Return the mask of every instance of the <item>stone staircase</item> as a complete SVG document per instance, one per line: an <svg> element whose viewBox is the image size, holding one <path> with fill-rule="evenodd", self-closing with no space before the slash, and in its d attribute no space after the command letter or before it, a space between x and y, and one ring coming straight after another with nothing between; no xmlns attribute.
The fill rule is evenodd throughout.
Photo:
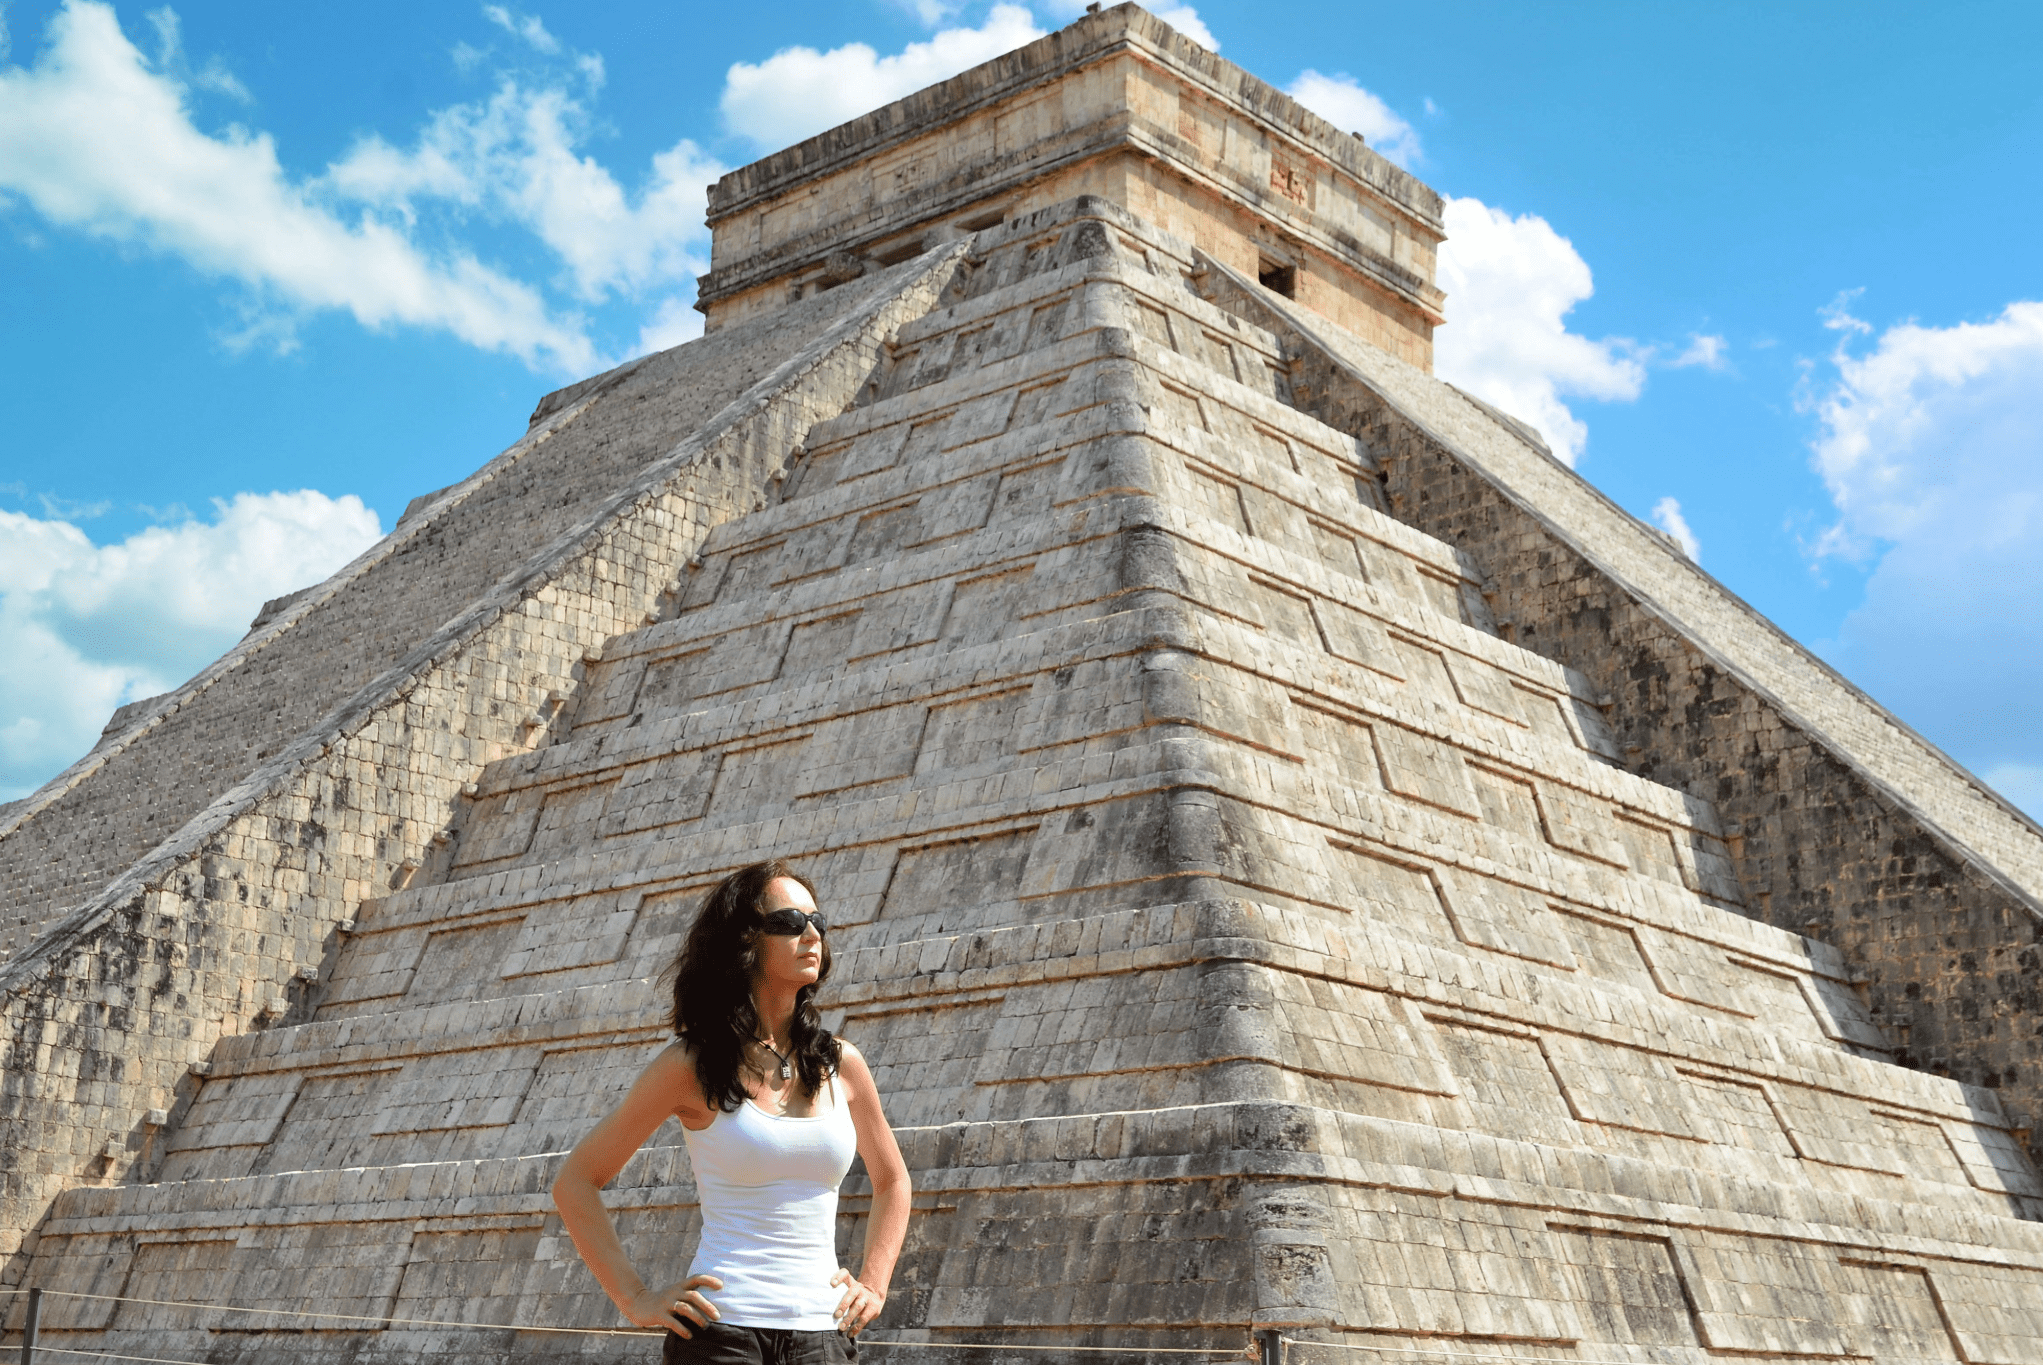
<svg viewBox="0 0 2043 1365"><path fill-rule="evenodd" d="M1386 511L1380 449L1300 412L1279 337L1199 295L1190 248L1120 209L1084 200L988 230L939 306L899 330L854 407L811 427L776 475L777 498L712 530L652 624L608 637L529 721L526 748L485 764L402 888L363 903L289 1021L215 1045L139 1179L64 1195L33 1254L37 1284L127 1300L54 1300L45 1328L66 1347L213 1360L642 1359L631 1338L546 1339L531 1328L621 1326L564 1237L545 1193L557 1160L666 1040L659 980L702 890L738 864L784 854L817 880L836 956L827 1017L870 1056L916 1178L918 1217L883 1331L908 1338L1233 1345L1250 1321L1377 1343L1675 1363L1747 1357L2032 1362L2043 1283L2043 1188L1988 1092L1896 1067L1837 951L1750 919L1711 805L1627 772L1589 680L1499 637L1477 564ZM612 1187L624 1241L648 1274L683 1270L697 1214L679 1131L670 1122ZM363 1321L281 1320L146 1299L358 1315ZM839 1229L848 1261L863 1234L856 1178ZM490 1333L424 1330L416 1322L493 1324Z"/></svg>

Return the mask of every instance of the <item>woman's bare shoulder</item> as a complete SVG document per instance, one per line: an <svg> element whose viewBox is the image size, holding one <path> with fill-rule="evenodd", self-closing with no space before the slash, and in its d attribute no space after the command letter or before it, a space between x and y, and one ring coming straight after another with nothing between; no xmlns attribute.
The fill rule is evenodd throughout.
<svg viewBox="0 0 2043 1365"><path fill-rule="evenodd" d="M710 1111L696 1070L694 1052L685 1042L676 1041L667 1045L648 1062L633 1087L634 1092L642 1093L663 1112L676 1114L686 1123L696 1127L708 1122Z"/></svg>
<svg viewBox="0 0 2043 1365"><path fill-rule="evenodd" d="M694 1051L683 1040L671 1042L652 1058L641 1072L640 1082L667 1090L671 1090L700 1098L700 1085L696 1071Z"/></svg>
<svg viewBox="0 0 2043 1365"><path fill-rule="evenodd" d="M867 1061L860 1050L850 1041L838 1038L839 1048L838 1073L854 1085L872 1085L872 1077Z"/></svg>

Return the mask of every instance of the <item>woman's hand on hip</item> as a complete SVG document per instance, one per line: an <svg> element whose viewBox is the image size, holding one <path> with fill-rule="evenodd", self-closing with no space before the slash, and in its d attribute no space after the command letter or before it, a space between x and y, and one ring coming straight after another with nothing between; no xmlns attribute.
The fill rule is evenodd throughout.
<svg viewBox="0 0 2043 1365"><path fill-rule="evenodd" d="M719 1310L699 1291L724 1289L723 1281L713 1276L697 1275L685 1281L659 1288L649 1287L633 1298L624 1313L631 1322L640 1327L665 1327L688 1339L697 1329L719 1320Z"/></svg>
<svg viewBox="0 0 2043 1365"><path fill-rule="evenodd" d="M856 1278L846 1269L840 1269L830 1280L832 1286L844 1286L846 1291L832 1315L839 1329L848 1335L855 1337L862 1327L867 1325L879 1315L885 1304L885 1294L872 1288Z"/></svg>

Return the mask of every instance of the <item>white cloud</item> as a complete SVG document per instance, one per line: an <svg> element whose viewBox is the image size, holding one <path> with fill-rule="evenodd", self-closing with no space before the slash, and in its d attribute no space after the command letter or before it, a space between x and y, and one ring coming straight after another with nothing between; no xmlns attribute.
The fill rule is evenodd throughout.
<svg viewBox="0 0 2043 1365"><path fill-rule="evenodd" d="M1213 51L1219 51L1220 44L1192 5L1165 2L1145 4L1149 12L1185 36ZM1075 19L1086 11L1089 0L1052 0L1041 7L1053 17L1067 22Z"/></svg>
<svg viewBox="0 0 2043 1365"><path fill-rule="evenodd" d="M1471 198L1449 198L1444 210L1447 239L1440 251L1437 279L1447 295L1448 322L1435 336L1435 367L1439 375L1540 430L1559 459L1573 466L1587 441L1587 426L1566 406L1566 396L1613 402L1637 397L1647 376L1642 350L1623 338L1591 339L1567 330L1567 313L1594 292L1590 269L1573 247L1542 218L1529 214L1516 217Z"/></svg>
<svg viewBox="0 0 2043 1365"><path fill-rule="evenodd" d="M199 87L227 96L245 104L253 103L253 95L239 79L215 58L193 76L193 80Z"/></svg>
<svg viewBox="0 0 2043 1365"><path fill-rule="evenodd" d="M1435 334L1436 373L1541 431L1556 456L1572 467L1587 442L1587 426L1570 410L1566 398L1624 402L1639 396L1653 350L1624 338L1592 339L1568 330L1567 315L1594 291L1591 270L1570 242L1537 215L1514 216L1472 198L1445 198L1446 239L1438 255L1437 281L1447 296L1448 324ZM1288 93L1338 126L1361 134L1370 145L1401 166L1423 158L1418 131L1351 76L1307 69L1288 86ZM1688 347L1668 364L1723 369L1727 344L1721 336L1692 334ZM1680 537L1694 559L1694 539L1684 527Z"/></svg>
<svg viewBox="0 0 2043 1365"><path fill-rule="evenodd" d="M719 106L727 129L767 149L782 147L849 120L1043 36L1027 9L1015 4L995 4L980 27L946 29L885 58L865 43L852 43L824 52L801 46L786 47L759 64L736 62L728 70Z"/></svg>
<svg viewBox="0 0 2043 1365"><path fill-rule="evenodd" d="M177 14L167 6L146 13L145 17L158 34L157 68L174 79L186 81L202 89L225 95L244 104L252 102L252 94L218 57L211 58L202 69L192 71L183 48L181 22ZM0 58L5 56L4 46L0 46Z"/></svg>
<svg viewBox="0 0 2043 1365"><path fill-rule="evenodd" d="M702 335L705 318L693 306L692 300L672 295L661 303L641 329L636 354L648 354L667 349Z"/></svg>
<svg viewBox="0 0 2043 1365"><path fill-rule="evenodd" d="M2016 302L1991 321L1938 328L1907 322L1889 328L1863 357L1847 350L1851 337L1870 334L1871 326L1843 311L1844 300L1827 312L1826 324L1846 337L1831 359L1838 377L1815 404L1824 429L1815 446L1816 463L1841 514L1821 552L1864 557L1876 541L1898 545L1919 539L1923 529L1966 517L1983 543L2015 539L2037 509L2026 504L2043 485L2043 302ZM1979 494L2000 489L2017 492L2022 506L2008 509L1998 497L1982 504Z"/></svg>
<svg viewBox="0 0 2043 1365"><path fill-rule="evenodd" d="M214 505L214 520L148 528L115 545L98 546L70 523L0 510L0 801L23 795L90 748L115 706L172 688L238 641L263 601L321 580L361 552L381 535L377 517L354 496L333 499L315 491L240 495Z"/></svg>
<svg viewBox="0 0 2043 1365"><path fill-rule="evenodd" d="M897 4L911 12L927 27L934 27L954 15L961 7L960 0L894 0Z"/></svg>
<svg viewBox="0 0 2043 1365"><path fill-rule="evenodd" d="M1728 342L1722 335L1691 334L1689 345L1679 354L1667 363L1670 368L1700 367L1713 371L1727 370L1729 362L1726 357Z"/></svg>
<svg viewBox="0 0 2043 1365"><path fill-rule="evenodd" d="M1848 337L1854 335L1869 335L1875 330L1872 324L1855 316L1850 310L1859 296L1865 292L1861 287L1842 291L1832 302L1817 310L1826 329L1839 332Z"/></svg>
<svg viewBox="0 0 2043 1365"><path fill-rule="evenodd" d="M554 318L540 293L457 250L435 260L392 225L369 218L347 222L284 174L270 136L234 126L214 137L194 125L185 84L151 66L122 32L111 7L91 0L69 0L49 24L49 42L33 67L0 69L0 193L15 192L53 223L180 258L203 272L239 280L264 298L301 310L341 309L372 329L398 324L444 329L470 344L572 372L588 369L595 354L576 321Z"/></svg>
<svg viewBox="0 0 2043 1365"><path fill-rule="evenodd" d="M1845 673L1961 760L2023 782L2021 774L2043 764L2043 716L2033 704L2043 681L2043 456L2043 301L2016 302L1985 322L1936 327L1909 322L1889 327L1860 355L1849 349L1875 330L1848 312L1846 298L1829 310L1828 325L1841 334L1828 377L1811 401L1820 423L1813 458L1835 505L1837 520L1811 549L1817 562L1833 556L1872 566L1863 597L1824 651Z"/></svg>
<svg viewBox="0 0 2043 1365"><path fill-rule="evenodd" d="M1346 74L1326 75L1308 68L1287 87L1288 94L1341 129L1360 134L1371 147L1400 166L1408 167L1422 156L1418 131L1377 96Z"/></svg>
<svg viewBox="0 0 2043 1365"><path fill-rule="evenodd" d="M46 516L70 522L95 519L108 513L113 507L111 500L101 499L86 501L74 500L42 491L35 496Z"/></svg>
<svg viewBox="0 0 2043 1365"><path fill-rule="evenodd" d="M1163 4L1150 9L1153 14L1181 34L1211 51L1218 51L1221 45L1191 5Z"/></svg>
<svg viewBox="0 0 2043 1365"><path fill-rule="evenodd" d="M1689 560L1700 563L1700 543L1686 521L1679 501L1671 496L1664 496L1652 508L1652 521L1676 542Z"/></svg>
<svg viewBox="0 0 2043 1365"><path fill-rule="evenodd" d="M708 185L728 169L685 139L653 157L650 172L636 195L629 195L606 168L576 150L592 123L586 106L562 86L531 86L507 76L488 100L438 110L411 150L399 150L378 137L365 138L329 169L325 181L337 195L413 218L428 201L461 208L489 210L525 226L562 259L574 294L589 302L691 279L707 267L707 231L703 223Z"/></svg>
<svg viewBox="0 0 2043 1365"><path fill-rule="evenodd" d="M231 98L244 104L253 102L253 95L218 57L211 58L200 70L192 70L183 48L181 21L174 11L166 6L146 13L145 17L156 32L158 40L157 68L172 78ZM5 56L4 47L0 47L0 58Z"/></svg>
<svg viewBox="0 0 2043 1365"><path fill-rule="evenodd" d="M561 52L561 44L545 27L537 15L514 15L506 7L498 5L485 5L482 11L487 19L523 41L542 54L555 55Z"/></svg>

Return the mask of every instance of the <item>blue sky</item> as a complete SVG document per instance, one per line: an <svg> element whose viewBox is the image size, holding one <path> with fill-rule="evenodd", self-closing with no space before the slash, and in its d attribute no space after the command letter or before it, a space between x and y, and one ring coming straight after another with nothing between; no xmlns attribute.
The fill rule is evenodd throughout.
<svg viewBox="0 0 2043 1365"><path fill-rule="evenodd" d="M0 801L25 794L88 748L114 705L170 687L233 643L263 599L321 578L390 527L408 498L460 478L517 436L538 395L606 364L691 335L703 186L720 172L1066 23L1082 4L866 0L826 5L177 4L167 8L11 0L0 60ZM1703 566L2028 810L2043 811L2043 611L2043 175L2043 8L2032 5L1347 5L1209 0L1156 12L1385 149L1450 198L1440 372L1532 421L1620 504L1689 538Z"/></svg>

